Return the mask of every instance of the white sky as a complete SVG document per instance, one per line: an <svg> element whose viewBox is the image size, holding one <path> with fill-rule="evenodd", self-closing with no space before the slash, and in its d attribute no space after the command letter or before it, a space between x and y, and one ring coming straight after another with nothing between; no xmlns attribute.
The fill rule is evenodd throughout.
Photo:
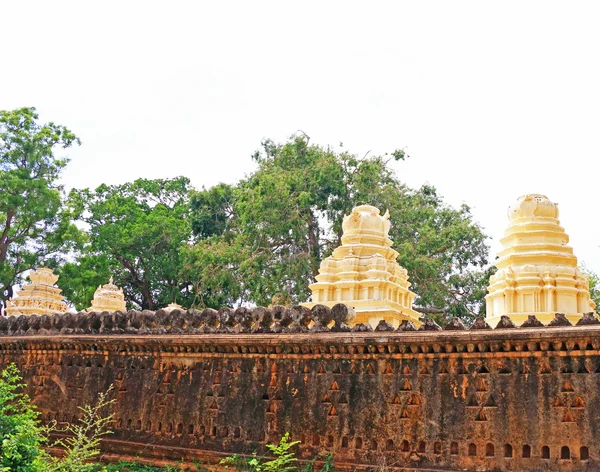
<svg viewBox="0 0 600 472"><path fill-rule="evenodd" d="M493 253L506 226L506 208L523 193L543 193L560 204L562 220L577 254L591 268L600 273L600 228L597 205L598 160L600 156L600 2L557 2L549 1L455 2L246 1L240 2L28 1L0 0L0 110L36 105L42 120L65 124L80 136L84 145L68 153L72 160L63 178L67 187L94 187L102 183L121 183L140 177L152 178L188 175L196 187L236 181L254 168L250 156L265 136L281 141L301 128L316 144L343 145L357 154L386 152L405 147L411 158L395 165L402 179L411 185L434 184L450 204L468 203L492 240Z"/></svg>

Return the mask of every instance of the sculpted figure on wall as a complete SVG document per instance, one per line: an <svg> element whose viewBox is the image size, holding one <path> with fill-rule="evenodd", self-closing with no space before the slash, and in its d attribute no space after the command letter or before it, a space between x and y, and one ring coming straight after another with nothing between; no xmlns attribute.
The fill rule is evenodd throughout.
<svg viewBox="0 0 600 472"><path fill-rule="evenodd" d="M487 322L494 327L503 315L509 316L515 324L519 325L525 321L528 315L533 314L544 324L550 323L557 312L564 313L572 323L578 322L584 313L595 312L595 304L590 298L588 277L577 266L577 258L568 244L569 238L558 219L558 206L543 195L531 194L520 197L508 211L509 225L501 242L503 247L496 263L497 273L491 277L486 298Z"/></svg>

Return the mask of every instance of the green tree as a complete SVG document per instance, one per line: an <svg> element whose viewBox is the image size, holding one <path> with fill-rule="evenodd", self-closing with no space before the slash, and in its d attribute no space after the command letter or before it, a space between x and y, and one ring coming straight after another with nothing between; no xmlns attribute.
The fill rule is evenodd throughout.
<svg viewBox="0 0 600 472"><path fill-rule="evenodd" d="M266 306L275 295L294 303L306 301L310 295L309 285L318 273L320 261L341 243L343 216L358 204L368 203L390 212L392 221L391 236L399 253L399 262L408 269L414 289L419 295L417 303L422 311L429 314L454 314L469 318L479 312L483 305L481 287L485 286L489 273L487 266L488 249L482 228L473 220L468 205L455 209L444 203L432 186L410 189L399 180L390 163L405 159L404 151L396 151L390 155L358 157L346 151L339 152L311 144L306 135L297 135L281 145L265 140L262 149L252 157L258 166L257 170L235 186L221 186L196 193L191 197L192 226L198 242L188 251L187 268L190 273L205 274L217 273L230 283L220 286L222 296L209 302L252 302ZM198 285L199 294L205 292L210 280ZM215 258L213 248L221 248L219 257Z"/></svg>
<svg viewBox="0 0 600 472"><path fill-rule="evenodd" d="M191 285L180 278L183 265L183 249L191 238L188 195L190 188L188 179L183 177L172 179L141 179L121 185L102 185L94 190L75 190L70 193L70 203L74 213L86 226L87 240L80 255L75 262L64 264L58 272L69 276L62 280L61 286L65 295L80 309L88 307L96 286L107 281L110 275L114 276L115 283L123 287L127 300L131 307L153 310L174 301L186 304L191 303Z"/></svg>
<svg viewBox="0 0 600 472"><path fill-rule="evenodd" d="M79 144L79 139L66 127L52 123L40 124L35 108L22 108L10 111L0 111L0 297L3 302L12 297L12 286L20 281L21 273L35 266L42 260L50 255L61 256L60 250L66 251L68 243L78 239L78 230L71 223L68 212L63 211L63 191L57 180L68 161L65 157L55 157L56 148L68 148L74 144Z"/></svg>

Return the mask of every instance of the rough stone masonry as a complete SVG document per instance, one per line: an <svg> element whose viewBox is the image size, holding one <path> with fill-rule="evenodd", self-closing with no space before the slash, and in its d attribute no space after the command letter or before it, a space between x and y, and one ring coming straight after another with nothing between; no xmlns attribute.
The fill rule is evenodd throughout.
<svg viewBox="0 0 600 472"><path fill-rule="evenodd" d="M518 329L506 316L494 330L480 319L468 330L456 319L443 331L430 320L417 330L407 321L396 330L383 321L374 329L363 323L351 329L345 324L349 309L339 304L331 310L323 306L285 308L156 312L90 313L0 318L0 359L3 366L14 361L22 371L30 395L46 421L72 421L81 413L77 407L95 402L99 393L114 385L114 433L102 446L115 455L144 457L153 461L193 459L214 463L230 453L264 452L266 442L276 442L286 431L301 442L297 455L306 460L331 452L341 470L364 470L383 465L404 470L600 471L600 323L591 315L585 315L575 327L560 313L546 328L532 316Z"/></svg>

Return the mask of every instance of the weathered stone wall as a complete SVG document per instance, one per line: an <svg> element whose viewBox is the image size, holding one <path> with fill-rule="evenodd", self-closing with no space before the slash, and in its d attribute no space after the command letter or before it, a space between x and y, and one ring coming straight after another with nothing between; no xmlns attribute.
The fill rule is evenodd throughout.
<svg viewBox="0 0 600 472"><path fill-rule="evenodd" d="M157 458L214 460L234 452L263 451L266 442L275 442L286 432L303 441L298 455L311 459L321 452L334 451L337 465L351 469L381 465L428 470L600 471L600 326L588 317L589 325L572 326L559 315L554 327L539 327L532 318L525 328L512 328L506 321L501 329L465 329L458 323L451 323L452 330L439 331L431 322L417 332L408 324L395 331L383 323L375 332L362 325L350 332L344 324L346 312L342 306L332 312L318 307L311 312L302 309L195 313L94 314L74 322L73 315L24 320L0 319L0 358L3 365L14 361L22 371L31 396L47 421L74 420L80 405L94 403L98 393L115 385L114 434L104 446L115 453ZM486 328L480 321L474 328Z"/></svg>

